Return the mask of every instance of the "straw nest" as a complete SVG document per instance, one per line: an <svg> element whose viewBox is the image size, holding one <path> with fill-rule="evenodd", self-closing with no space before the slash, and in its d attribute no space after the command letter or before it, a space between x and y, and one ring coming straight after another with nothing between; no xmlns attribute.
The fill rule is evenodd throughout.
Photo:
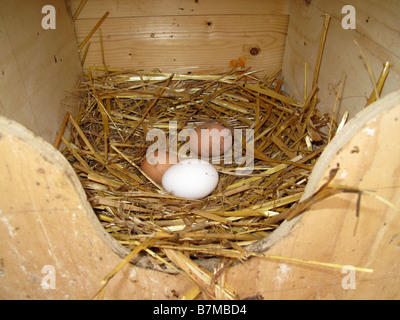
<svg viewBox="0 0 400 320"><path fill-rule="evenodd" d="M104 228L121 244L130 250L145 241L152 240L151 245L147 247L147 257L153 256L143 264L158 269L171 269L164 264L171 262L171 249L177 250L193 260L214 257L226 257L233 258L246 251L246 246L265 237L285 219L288 209L298 202L303 192L314 163L329 140L328 133L335 124L325 115L320 115L311 96L305 101L301 102L289 97L281 91L280 73L260 79L256 73L241 70L221 75L180 75L142 72L129 70L92 70L87 73L81 88L85 95L82 100L76 117L68 116L70 124L70 139L61 138L65 145L64 154L75 169L87 194L88 199ZM146 134L153 128L162 129L168 137L172 125L177 132L185 128L209 121L218 122L231 129L253 129L254 160L249 171L240 171L246 164L211 160L218 171L220 179L217 187L212 194L202 200L189 200L168 194L141 171L140 165L146 155L146 150L155 141L147 141ZM246 156L245 139L243 139L243 156Z"/></svg>

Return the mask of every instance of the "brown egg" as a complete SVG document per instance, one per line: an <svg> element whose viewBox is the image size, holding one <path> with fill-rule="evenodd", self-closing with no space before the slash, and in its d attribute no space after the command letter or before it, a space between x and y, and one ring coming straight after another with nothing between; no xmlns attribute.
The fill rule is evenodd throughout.
<svg viewBox="0 0 400 320"><path fill-rule="evenodd" d="M178 162L178 158L177 156L166 151L155 151L155 152L148 154L142 162L141 169L152 179L157 183L161 185L162 178L166 170L174 164Z"/></svg>
<svg viewBox="0 0 400 320"><path fill-rule="evenodd" d="M221 156L232 148L232 135L231 131L227 128L217 123L207 123L209 124L204 124L197 127L192 131L190 135L189 146L192 151L198 155L203 157L212 156Z"/></svg>

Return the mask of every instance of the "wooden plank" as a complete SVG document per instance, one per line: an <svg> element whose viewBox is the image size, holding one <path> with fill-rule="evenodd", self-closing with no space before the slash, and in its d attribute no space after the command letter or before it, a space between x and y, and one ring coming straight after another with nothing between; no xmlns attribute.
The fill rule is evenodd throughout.
<svg viewBox="0 0 400 320"><path fill-rule="evenodd" d="M318 97L321 101L318 108L323 112L332 112L340 82L344 73L345 79L336 117L340 119L345 112L349 111L352 117L364 107L373 89L364 61L360 57L360 51L354 43L355 39L359 42L368 59L376 78L380 75L385 61L390 61L391 68L382 93L383 96L397 89L400 81L400 30L398 22L400 18L400 2L393 0L381 2L377 0L359 1L338 1L320 0L309 3L302 0L294 0L292 4L291 15L284 57L283 68L284 82L290 92L294 92L296 99L302 99L304 88L304 64L307 63L307 89L311 90L312 77L323 21L323 16L326 12L332 17L329 28L323 56L319 81L319 89ZM346 30L342 28L341 23L343 16L341 9L346 4L354 5L356 12L356 30Z"/></svg>
<svg viewBox="0 0 400 320"><path fill-rule="evenodd" d="M290 0L284 0L280 1L272 0L265 0L261 1L257 0L194 0L190 1L186 0L148 0L144 1L134 0L115 1L105 0L98 0L94 1L88 1L79 15L77 19L99 19L106 11L110 11L110 17L144 17L167 16L181 16L188 15L192 16L201 15L220 15L239 14L243 15L260 14L260 13L277 15L284 14L289 14L290 8ZM73 15L82 0L70 0L71 11Z"/></svg>
<svg viewBox="0 0 400 320"><path fill-rule="evenodd" d="M136 68L150 70L157 68L163 71L179 72L224 71L231 68L230 61L240 58L244 61L246 66L250 66L255 70L261 70L265 73L270 74L281 67L289 15L270 15L251 15L247 16L237 15L186 16L107 18L102 25L105 59L108 66L120 68ZM98 32L91 39L91 45L85 61L85 67L94 65L101 66L102 64ZM76 20L76 32L78 44L88 34L95 23L97 19Z"/></svg>
<svg viewBox="0 0 400 320"><path fill-rule="evenodd" d="M66 91L73 89L79 80L81 69L76 43L73 33L73 26L64 1L58 0L51 3L56 8L56 29L42 29L41 20L45 15L41 13L42 7L47 3L43 1L0 1L1 12L0 19L0 38L1 42L0 51L1 70L0 77L0 114L18 121L48 141L53 141L66 110L74 111L74 106L69 108L59 102L65 98Z"/></svg>

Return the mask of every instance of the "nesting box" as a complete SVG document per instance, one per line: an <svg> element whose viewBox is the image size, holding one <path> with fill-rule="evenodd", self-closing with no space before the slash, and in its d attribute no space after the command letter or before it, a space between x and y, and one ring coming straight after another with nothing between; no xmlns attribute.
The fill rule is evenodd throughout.
<svg viewBox="0 0 400 320"><path fill-rule="evenodd" d="M272 234L257 243L253 249L264 254L232 265L224 271L225 281L236 290L237 297L265 299L395 299L400 297L399 281L400 239L399 167L400 71L400 5L398 1L334 2L328 0L242 1L180 1L97 1L2 1L0 5L1 68L0 81L1 118L0 123L1 191L0 198L0 296L4 299L90 299L98 290L104 277L119 263L126 252L102 227L89 204L75 172L65 158L52 146L67 111L74 115L78 102L71 95L87 67L127 68L184 74L220 73L238 67L251 69L267 75L282 69L283 87L299 101L304 101L318 78L318 107L325 113L334 114L339 119L348 111L350 120L325 149L315 166L302 198L307 204L298 216L281 224ZM183 274L170 274L129 264L117 273L108 284L105 299L178 299L194 286ZM376 84L387 60L391 69L381 91ZM326 39L321 40L326 15L330 17ZM325 186L332 172L338 172L330 183L336 186L335 192ZM313 203L312 195L321 195L321 190L333 192ZM380 99L366 107L371 94Z"/></svg>

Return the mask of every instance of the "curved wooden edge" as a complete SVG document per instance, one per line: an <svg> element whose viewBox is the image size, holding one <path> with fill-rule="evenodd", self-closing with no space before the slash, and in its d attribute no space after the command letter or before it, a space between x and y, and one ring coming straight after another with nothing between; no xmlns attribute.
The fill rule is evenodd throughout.
<svg viewBox="0 0 400 320"><path fill-rule="evenodd" d="M378 100L371 105L356 114L331 141L328 147L323 152L315 165L311 174L303 195L301 201L312 195L328 176L329 172L327 169L335 155L352 139L355 134L365 126L368 122L373 121L381 114L390 110L398 106L400 102L400 89Z"/></svg>
<svg viewBox="0 0 400 320"><path fill-rule="evenodd" d="M333 169L335 166L331 164L333 158L353 137L356 133L370 121L375 121L375 118L384 112L396 107L400 102L400 90L393 92L384 98L377 101L372 105L356 114L332 140L323 152L314 167L300 201L308 198L326 181L330 171L327 168ZM249 250L259 252L266 251L290 233L292 229L301 218L301 215L289 221L285 221L271 234L265 238L248 247Z"/></svg>
<svg viewBox="0 0 400 320"><path fill-rule="evenodd" d="M48 162L49 165L55 165L68 180L76 191L76 195L78 198L83 211L91 223L94 229L102 240L108 243L112 250L122 257L128 252L114 239L106 232L95 215L88 201L85 193L78 178L68 162L63 155L40 137L35 135L24 127L16 122L0 117L0 127L3 133L7 134L8 136L17 138L19 141L27 143L30 147L35 149L43 159ZM24 156L26 156L25 160L29 161L29 153ZM45 167L41 169L45 171ZM12 149L7 151L12 152Z"/></svg>
<svg viewBox="0 0 400 320"><path fill-rule="evenodd" d="M35 136L22 126L10 120L0 117L0 173L3 187L0 196L0 297L4 299L90 299L99 288L102 280L121 261L120 256L125 254L125 250L104 230L89 204L82 187L74 171L65 158L49 144L39 137ZM173 299L185 293L192 284L181 276L175 276L127 264L108 284L105 298L120 299Z"/></svg>
<svg viewBox="0 0 400 320"><path fill-rule="evenodd" d="M325 150L312 173L305 197L311 195L325 180L331 170L339 165L340 169L332 183L345 185L371 191L362 195L358 218L356 214L357 193L339 194L323 200L298 217L296 221L286 221L271 234L277 240L263 239L269 255L337 264L337 268L316 265L273 258L253 258L232 268L227 273L225 280L240 292L241 297L261 296L265 299L398 299L400 295L400 288L394 284L400 279L400 270L397 265L400 260L400 211L379 200L376 195L400 208L400 91L396 91L368 107L353 118ZM351 270L351 266L373 269L372 273ZM350 269L339 266L348 265Z"/></svg>

